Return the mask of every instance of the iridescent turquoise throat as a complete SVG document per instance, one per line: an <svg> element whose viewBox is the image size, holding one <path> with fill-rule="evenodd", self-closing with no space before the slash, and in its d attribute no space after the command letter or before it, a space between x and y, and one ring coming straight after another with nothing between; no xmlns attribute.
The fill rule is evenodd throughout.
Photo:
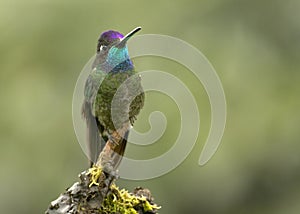
<svg viewBox="0 0 300 214"><path fill-rule="evenodd" d="M126 47L120 48L114 47L113 45L109 51L105 62L101 65L101 69L107 72L122 72L126 71L131 70L133 69L133 65L129 57L128 50Z"/></svg>

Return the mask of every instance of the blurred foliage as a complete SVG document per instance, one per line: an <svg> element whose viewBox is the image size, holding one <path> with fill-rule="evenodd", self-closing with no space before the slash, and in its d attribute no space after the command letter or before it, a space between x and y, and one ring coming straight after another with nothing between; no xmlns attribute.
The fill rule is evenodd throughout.
<svg viewBox="0 0 300 214"><path fill-rule="evenodd" d="M157 203L163 207L160 213L237 213L291 214L300 212L300 157L299 152L300 98L300 57L299 53L300 45L300 1L295 0L279 1L214 0L210 1L187 0L183 1L119 1L97 0L86 1L30 0L26 1L14 0L0 0L0 96L1 100L0 123L0 149L1 183L0 200L1 213L43 213L50 201L56 198L66 187L74 182L77 174L89 165L77 141L73 129L71 111L72 93L78 76L83 66L94 53L99 33L107 29L115 29L125 33L137 26L143 26L142 33L166 34L181 38L201 50L215 67L221 79L226 94L228 109L227 125L221 146L215 156L203 168L196 165L210 126L210 112L208 99L204 89L179 65L168 60L152 58L136 59L137 69L159 69L173 73L189 84L191 90L200 107L201 121L200 135L196 146L188 158L172 172L159 178L141 182L120 180L119 185L128 189L141 185L150 189ZM155 145L139 148L129 144L127 151L128 157L147 158L161 154L170 148L179 130L180 119L178 110L172 101L161 102L161 94L148 93L145 108L139 118L135 128L146 132L149 128L148 117L152 110L164 111L169 123L165 135Z"/></svg>

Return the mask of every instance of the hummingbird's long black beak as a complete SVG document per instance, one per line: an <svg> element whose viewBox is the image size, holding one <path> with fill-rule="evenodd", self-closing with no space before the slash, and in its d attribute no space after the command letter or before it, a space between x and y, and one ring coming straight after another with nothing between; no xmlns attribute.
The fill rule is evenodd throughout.
<svg viewBox="0 0 300 214"><path fill-rule="evenodd" d="M119 43L115 45L117 48L123 48L126 44L129 39L136 33L141 30L141 27L137 27L134 29L122 38Z"/></svg>

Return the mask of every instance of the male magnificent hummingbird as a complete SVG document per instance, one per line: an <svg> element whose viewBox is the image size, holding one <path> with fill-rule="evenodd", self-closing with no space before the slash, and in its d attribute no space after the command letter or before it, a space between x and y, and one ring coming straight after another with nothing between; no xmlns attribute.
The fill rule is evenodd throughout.
<svg viewBox="0 0 300 214"><path fill-rule="evenodd" d="M126 44L129 39L142 28L137 27L125 36L116 31L110 30L102 33L98 39L96 56L92 66L92 70L85 83L84 96L84 101L82 107L82 113L87 125L87 138L89 157L91 160L91 165L95 164L104 167L104 165L109 163L110 166L114 171L119 164L124 153L130 128L144 104L144 93L141 84L140 76L136 74L133 64L129 56Z"/></svg>

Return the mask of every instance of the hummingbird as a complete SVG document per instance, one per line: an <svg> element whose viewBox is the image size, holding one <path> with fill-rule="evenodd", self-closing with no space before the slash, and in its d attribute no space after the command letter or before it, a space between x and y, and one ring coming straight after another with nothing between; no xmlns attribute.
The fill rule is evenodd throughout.
<svg viewBox="0 0 300 214"><path fill-rule="evenodd" d="M102 167L109 163L110 169L115 170L118 166L124 154L127 142L129 131L144 104L145 97L141 83L141 77L136 72L132 61L129 56L127 45L127 41L136 33L141 30L141 27L137 27L124 36L119 32L112 30L105 31L100 36L97 43L96 56L92 65L91 72L86 81L84 91L84 100L82 106L82 115L85 120L87 127L87 145L91 167L94 165Z"/></svg>

